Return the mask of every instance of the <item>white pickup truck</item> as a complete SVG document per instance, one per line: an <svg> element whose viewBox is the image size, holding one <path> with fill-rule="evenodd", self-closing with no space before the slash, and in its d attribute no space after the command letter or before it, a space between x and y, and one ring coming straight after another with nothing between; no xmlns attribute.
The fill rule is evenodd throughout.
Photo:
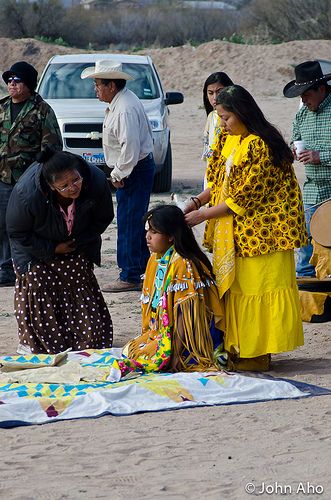
<svg viewBox="0 0 331 500"><path fill-rule="evenodd" d="M89 66L93 66L97 60L105 59L118 60L123 64L123 70L133 76L134 80L127 82L127 87L133 91L142 101L153 131L154 155L156 166L156 171L153 188L154 192L170 191L172 178L172 158L169 126L168 121L169 110L167 105L183 103L184 98L181 92L165 92L150 56L127 55L121 54L83 54L59 55L50 58L41 76L38 86L37 91L53 108L57 117L61 131L65 150L81 155L84 159L99 166L107 172L102 147L102 127L106 103L100 102L96 97L92 78L83 80L80 77L82 70Z"/></svg>

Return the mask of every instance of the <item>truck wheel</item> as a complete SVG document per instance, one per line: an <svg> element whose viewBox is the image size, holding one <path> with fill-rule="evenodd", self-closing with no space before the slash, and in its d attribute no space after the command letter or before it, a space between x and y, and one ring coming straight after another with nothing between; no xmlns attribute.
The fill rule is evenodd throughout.
<svg viewBox="0 0 331 500"><path fill-rule="evenodd" d="M153 192L156 193L166 192L170 191L172 182L172 153L171 146L170 142L169 142L165 159L164 163L160 172L156 173L154 177Z"/></svg>

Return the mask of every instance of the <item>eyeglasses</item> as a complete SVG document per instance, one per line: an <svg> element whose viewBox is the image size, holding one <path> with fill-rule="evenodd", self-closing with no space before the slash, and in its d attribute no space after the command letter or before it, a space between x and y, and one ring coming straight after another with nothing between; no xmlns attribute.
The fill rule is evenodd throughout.
<svg viewBox="0 0 331 500"><path fill-rule="evenodd" d="M9 82L7 83L13 83L11 82L18 83L22 83L22 79L16 76L12 76L10 77L9 77L7 81Z"/></svg>
<svg viewBox="0 0 331 500"><path fill-rule="evenodd" d="M68 191L72 188L78 186L82 183L83 179L84 178L80 177L75 180L69 185L65 187L61 188L59 188L55 186L53 186L55 189L61 193L67 192Z"/></svg>

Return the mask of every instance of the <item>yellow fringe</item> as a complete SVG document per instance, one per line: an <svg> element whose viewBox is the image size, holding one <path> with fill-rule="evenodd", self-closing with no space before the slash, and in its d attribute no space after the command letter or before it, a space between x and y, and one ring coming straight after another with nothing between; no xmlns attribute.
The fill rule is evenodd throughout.
<svg viewBox="0 0 331 500"><path fill-rule="evenodd" d="M156 341L152 340L149 340L149 336L150 332L146 332L137 339L131 340L129 344L128 355L131 358L137 358L137 356L142 356L146 355L149 359L154 355L156 351L155 346ZM142 351L139 346L143 343L146 343Z"/></svg>
<svg viewBox="0 0 331 500"><path fill-rule="evenodd" d="M180 359L181 367L184 371L220 370L213 358L213 342L210 332L211 312L205 308L204 304L198 294L183 301L176 305L174 312L174 320L172 349L175 355ZM184 338L182 338L177 328L180 313L182 318ZM187 358L183 360L182 354L185 350L189 352ZM188 363L194 359L194 365Z"/></svg>

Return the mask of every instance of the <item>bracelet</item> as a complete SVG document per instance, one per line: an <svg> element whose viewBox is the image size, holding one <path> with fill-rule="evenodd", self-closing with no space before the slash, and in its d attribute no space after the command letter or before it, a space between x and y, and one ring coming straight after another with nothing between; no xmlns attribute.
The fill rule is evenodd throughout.
<svg viewBox="0 0 331 500"><path fill-rule="evenodd" d="M192 200L195 205L195 206L198 211L201 207L201 201L198 197L194 196L189 199Z"/></svg>

